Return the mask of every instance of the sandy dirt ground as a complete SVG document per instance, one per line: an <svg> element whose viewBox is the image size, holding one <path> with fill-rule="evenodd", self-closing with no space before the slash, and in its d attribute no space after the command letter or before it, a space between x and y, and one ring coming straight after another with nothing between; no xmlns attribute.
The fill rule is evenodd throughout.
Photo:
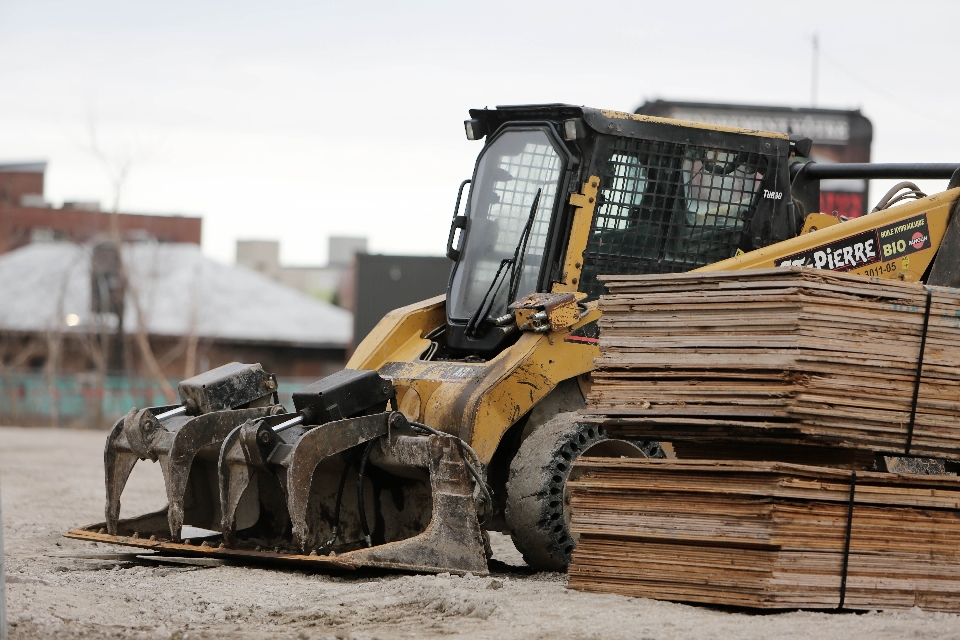
<svg viewBox="0 0 960 640"><path fill-rule="evenodd" d="M761 615L610 595L588 594L567 590L564 574L530 573L506 536L494 536L497 569L489 577L423 576L379 573L334 576L298 571L228 566L205 568L76 556L123 552L129 549L63 539L60 534L72 526L103 521L102 448L106 433L65 430L0 428L0 485L6 553L10 638L103 638L186 639L217 638L363 639L467 637L476 638L552 638L710 639L832 638L877 640L912 638L960 639L960 616L919 611L875 612L860 615L800 612ZM158 466L144 462L138 466L123 496L124 517L164 506L162 482Z"/></svg>

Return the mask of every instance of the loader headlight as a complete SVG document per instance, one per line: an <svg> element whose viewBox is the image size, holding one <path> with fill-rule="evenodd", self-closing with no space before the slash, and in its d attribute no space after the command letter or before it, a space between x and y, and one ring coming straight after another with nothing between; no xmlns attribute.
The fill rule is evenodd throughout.
<svg viewBox="0 0 960 640"><path fill-rule="evenodd" d="M467 139L472 141L482 139L486 134L486 128L481 120L474 119L469 119L464 121L465 130Z"/></svg>
<svg viewBox="0 0 960 640"><path fill-rule="evenodd" d="M582 120L578 118L570 119L563 122L564 139L568 141L576 140L582 137L583 133L583 124Z"/></svg>

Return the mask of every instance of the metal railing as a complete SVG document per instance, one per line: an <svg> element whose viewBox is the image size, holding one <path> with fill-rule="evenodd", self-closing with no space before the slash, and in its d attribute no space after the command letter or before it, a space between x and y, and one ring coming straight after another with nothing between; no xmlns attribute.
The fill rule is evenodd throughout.
<svg viewBox="0 0 960 640"><path fill-rule="evenodd" d="M15 426L19 425L106 428L134 407L139 408L169 404L156 380L136 377L111 376L101 377L88 373L69 375L47 376L41 373L0 373L0 424ZM280 401L288 410L292 410L292 392L316 380L312 378L288 378L278 380ZM176 389L179 380L169 380L170 387Z"/></svg>

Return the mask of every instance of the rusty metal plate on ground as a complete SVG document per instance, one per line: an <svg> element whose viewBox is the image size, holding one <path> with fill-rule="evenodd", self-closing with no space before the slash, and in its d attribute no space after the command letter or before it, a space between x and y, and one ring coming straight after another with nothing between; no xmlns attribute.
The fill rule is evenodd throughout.
<svg viewBox="0 0 960 640"><path fill-rule="evenodd" d="M386 548L395 546L401 549L415 539L370 548L351 551L338 555L307 555L281 551L238 549L170 541L110 534L106 533L105 522L72 529L63 534L65 538L94 542L136 547L170 555L228 559L238 563L296 567L332 571L353 571L366 568L411 573L433 573L448 572L459 576L468 573L479 576L488 575L488 570L479 566L461 568L454 566L433 566L408 562L401 558L396 558L387 553L382 560L374 556ZM425 545L429 549L433 545Z"/></svg>
<svg viewBox="0 0 960 640"><path fill-rule="evenodd" d="M222 548L197 544L188 544L169 541L151 540L144 538L99 533L100 528L105 528L105 523L96 524L72 529L62 535L67 538L85 541L130 546L184 556L220 558L249 563L300 566L306 565L333 570L356 570L365 566L376 566L369 563L357 563L344 556L314 556L280 552Z"/></svg>

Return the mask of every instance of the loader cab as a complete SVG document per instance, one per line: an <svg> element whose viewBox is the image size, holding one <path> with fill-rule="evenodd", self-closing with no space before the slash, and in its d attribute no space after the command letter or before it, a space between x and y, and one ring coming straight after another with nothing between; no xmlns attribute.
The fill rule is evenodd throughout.
<svg viewBox="0 0 960 640"><path fill-rule="evenodd" d="M562 105L537 105L473 110L465 124L468 139L486 139L477 160L463 214L454 217L447 254L456 261L448 285L446 347L451 356L489 359L517 340L520 335L497 324L513 302L532 292L549 292L561 278L576 208L569 201L592 176L600 178L577 288L593 300L604 292L598 275L683 272L795 236L800 222L791 202L788 170L790 143L786 135Z"/></svg>

